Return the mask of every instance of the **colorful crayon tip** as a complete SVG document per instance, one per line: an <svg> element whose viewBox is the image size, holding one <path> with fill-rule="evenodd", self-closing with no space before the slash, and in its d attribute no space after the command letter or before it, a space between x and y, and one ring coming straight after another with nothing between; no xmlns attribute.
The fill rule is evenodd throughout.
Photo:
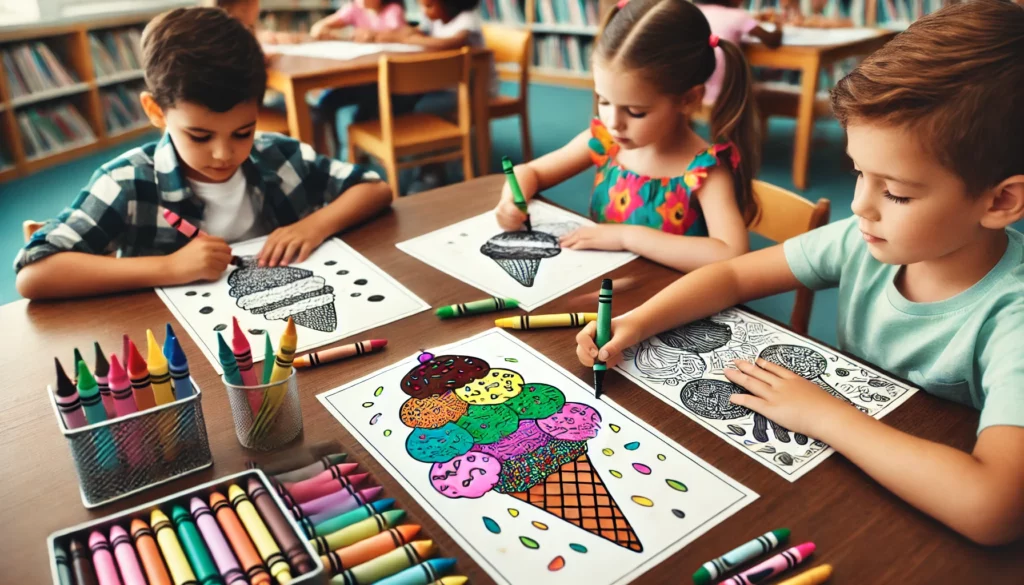
<svg viewBox="0 0 1024 585"><path fill-rule="evenodd" d="M825 582L831 577L833 570L832 565L824 564L806 571L779 583L776 585L819 585Z"/></svg>
<svg viewBox="0 0 1024 585"><path fill-rule="evenodd" d="M76 392L75 385L67 375L58 359L55 356L54 360L56 372L56 387L58 396L65 397L70 396Z"/></svg>
<svg viewBox="0 0 1024 585"><path fill-rule="evenodd" d="M269 385L273 368L273 362L275 354L271 338L269 332L265 332L265 350L263 366L263 383Z"/></svg>
<svg viewBox="0 0 1024 585"><path fill-rule="evenodd" d="M98 342L94 342L95 360L95 375L101 377L106 377L109 372L109 364Z"/></svg>
<svg viewBox="0 0 1024 585"><path fill-rule="evenodd" d="M236 348L243 344L248 347L247 340L238 322L237 317L232 316L232 343Z"/></svg>
<svg viewBox="0 0 1024 585"><path fill-rule="evenodd" d="M465 585L468 581L468 577L462 576L446 576L439 579L429 585Z"/></svg>
<svg viewBox="0 0 1024 585"><path fill-rule="evenodd" d="M126 372L115 354L111 354L109 370L108 381L111 387L122 388L130 386L130 381Z"/></svg>
<svg viewBox="0 0 1024 585"><path fill-rule="evenodd" d="M93 375L90 371L87 364L83 361L78 361L78 375L77 386L80 394L84 392L88 395L94 391L98 392L98 385Z"/></svg>
<svg viewBox="0 0 1024 585"><path fill-rule="evenodd" d="M283 347L287 347L294 348L297 342L297 331L293 319L289 317L286 324L286 328L281 337L281 343ZM285 343L287 339L287 346ZM293 353L294 349L292 349Z"/></svg>
<svg viewBox="0 0 1024 585"><path fill-rule="evenodd" d="M168 367L167 359L164 355L161 347L158 343L151 329L147 329L146 333L147 337L147 358L148 366L156 371Z"/></svg>
<svg viewBox="0 0 1024 585"><path fill-rule="evenodd" d="M128 533L119 525L115 524L115 525L111 527L110 534L110 541L112 542L116 540L120 537L127 537Z"/></svg>
<svg viewBox="0 0 1024 585"><path fill-rule="evenodd" d="M189 510L194 514L202 510L210 508L209 506L198 497L192 497L189 502Z"/></svg>
<svg viewBox="0 0 1024 585"><path fill-rule="evenodd" d="M95 529L90 535L88 541L88 545L90 549L96 548L96 547L108 544L108 540L102 533Z"/></svg>
<svg viewBox="0 0 1024 585"><path fill-rule="evenodd" d="M148 366L135 344L130 339L128 342L128 359L127 366L128 372L131 376L136 377L146 374L148 374Z"/></svg>
<svg viewBox="0 0 1024 585"><path fill-rule="evenodd" d="M371 351L375 351L384 347L386 347L387 343L388 343L386 339L374 339L370 341Z"/></svg>
<svg viewBox="0 0 1024 585"><path fill-rule="evenodd" d="M170 364L177 369L187 367L188 364L187 359L181 347L180 343L176 337L171 337L167 339L170 341L171 349L170 355L167 358Z"/></svg>
<svg viewBox="0 0 1024 585"><path fill-rule="evenodd" d="M74 348L73 352L74 354L74 360L75 368L77 371L77 365L79 362L83 362L84 360L78 348Z"/></svg>
<svg viewBox="0 0 1024 585"><path fill-rule="evenodd" d="M165 324L165 338L170 337L177 337L175 332L172 327L170 323L169 322Z"/></svg>
<svg viewBox="0 0 1024 585"><path fill-rule="evenodd" d="M162 522L169 522L167 517L160 509L156 509L152 511L150 518L150 524L155 527Z"/></svg>
<svg viewBox="0 0 1024 585"><path fill-rule="evenodd" d="M144 520L136 518L131 521L130 526L130 531L135 538L140 531L144 531L150 528L148 524Z"/></svg>
<svg viewBox="0 0 1024 585"><path fill-rule="evenodd" d="M173 343L176 339L176 336L169 323L165 324L165 338L162 347L163 354L168 361L171 361L173 347Z"/></svg>
<svg viewBox="0 0 1024 585"><path fill-rule="evenodd" d="M805 558L812 554L816 549L816 545L812 542L807 542L801 544L794 547L801 556L801 557Z"/></svg>

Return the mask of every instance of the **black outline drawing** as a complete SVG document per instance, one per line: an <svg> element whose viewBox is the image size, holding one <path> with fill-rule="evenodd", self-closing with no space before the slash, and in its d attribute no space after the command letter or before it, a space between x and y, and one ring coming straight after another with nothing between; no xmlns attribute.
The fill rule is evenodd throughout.
<svg viewBox="0 0 1024 585"><path fill-rule="evenodd" d="M228 277L229 295L236 299L237 306L255 315L263 315L266 320L285 320L289 317L293 318L296 325L328 333L337 330L337 316L334 304L335 299L333 287L327 285L325 279L306 269L288 266L270 267L257 267L254 256L243 257L243 267L232 272ZM266 298L259 301L260 305L250 306L243 305L243 299L247 296L267 292L275 288L294 284L311 278L319 287L297 292L290 296L278 299ZM282 316L269 317L268 314L275 311ZM323 302L323 296L330 296L329 301ZM319 297L320 301L309 301Z"/></svg>
<svg viewBox="0 0 1024 585"><path fill-rule="evenodd" d="M554 257L562 252L557 237L541 231L534 231L503 232L492 237L480 248L480 252L494 261L507 273L526 288L533 286L542 259Z"/></svg>
<svg viewBox="0 0 1024 585"><path fill-rule="evenodd" d="M789 344L776 344L765 348L759 353L759 358L787 369L807 380L811 381L832 395L856 407L863 412L868 413L867 409L859 405L854 404L849 398L838 391L821 378L827 369L827 360L820 352L808 347Z"/></svg>
<svg viewBox="0 0 1024 585"><path fill-rule="evenodd" d="M708 353L721 348L728 344L732 338L732 329L727 325L721 324L709 319L701 319L678 328L658 334L657 338L668 346L673 348L698 354Z"/></svg>

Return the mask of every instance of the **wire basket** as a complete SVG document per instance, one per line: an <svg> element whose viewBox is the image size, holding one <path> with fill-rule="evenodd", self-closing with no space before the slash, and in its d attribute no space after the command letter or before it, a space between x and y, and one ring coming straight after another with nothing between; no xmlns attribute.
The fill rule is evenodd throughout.
<svg viewBox="0 0 1024 585"><path fill-rule="evenodd" d="M211 466L212 460L201 404L201 391L193 380L194 395L129 415L74 429L66 429L55 402L51 400L55 416L69 446L78 477L81 498L85 508L93 508L134 494L154 486Z"/></svg>
<svg viewBox="0 0 1024 585"><path fill-rule="evenodd" d="M238 386L230 384L222 377L227 393L238 440L243 447L261 451L267 451L279 448L293 441L302 433L303 427L300 399L297 383L296 373L293 368L288 378L280 382L255 386Z"/></svg>

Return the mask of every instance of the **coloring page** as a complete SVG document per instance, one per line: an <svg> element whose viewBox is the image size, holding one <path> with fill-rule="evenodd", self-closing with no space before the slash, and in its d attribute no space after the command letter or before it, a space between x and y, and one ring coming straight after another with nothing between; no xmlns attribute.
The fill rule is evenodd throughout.
<svg viewBox="0 0 1024 585"><path fill-rule="evenodd" d="M516 299L523 310L530 311L636 258L633 253L561 249L558 238L580 227L596 225L591 221L542 201L531 201L529 207L533 231L504 232L499 226L492 211L398 244L398 248L433 267L496 297Z"/></svg>
<svg viewBox="0 0 1024 585"><path fill-rule="evenodd" d="M913 395L916 389L741 309L730 309L719 314L655 336L627 350L621 364L615 368L642 387L790 481L795 481L835 452L822 442L787 429L746 408L731 404L730 394L747 392L724 378L724 371L737 359L752 361L758 358L780 365L813 382L837 398L878 419L889 413Z"/></svg>
<svg viewBox="0 0 1024 585"><path fill-rule="evenodd" d="M264 360L264 332L268 332L276 348L289 316L293 318L298 330L297 354L314 349L428 309L430 306L338 238L328 239L304 262L282 267L256 268L254 257L260 252L266 237L232 245L233 253L245 260L245 267L229 267L219 281L155 289L157 293L207 357L218 373L223 373L218 357L217 332L221 332L230 345L232 317L237 317L251 347L254 363Z"/></svg>
<svg viewBox="0 0 1024 585"><path fill-rule="evenodd" d="M628 583L756 499L757 495L712 467L609 400L595 400L592 389L524 343L501 330L492 329L470 338L422 353L318 396L321 402L437 521L499 584L524 585L553 582L598 585Z"/></svg>

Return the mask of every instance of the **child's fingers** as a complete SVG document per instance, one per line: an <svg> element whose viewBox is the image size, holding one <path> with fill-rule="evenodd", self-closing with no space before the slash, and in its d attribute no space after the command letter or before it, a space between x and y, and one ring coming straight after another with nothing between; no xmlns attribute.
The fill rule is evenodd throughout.
<svg viewBox="0 0 1024 585"><path fill-rule="evenodd" d="M294 240L285 245L285 249L281 261L281 265L286 266L297 256L302 246L302 242L298 240Z"/></svg>
<svg viewBox="0 0 1024 585"><path fill-rule="evenodd" d="M767 401L752 394L737 394L739 393L730 395L730 402L739 406L741 406L762 414L767 409L768 405Z"/></svg>
<svg viewBox="0 0 1024 585"><path fill-rule="evenodd" d="M285 250L285 244L282 242L276 242L268 254L266 266L273 267L278 266Z"/></svg>
<svg viewBox="0 0 1024 585"><path fill-rule="evenodd" d="M756 366L782 379L790 379L799 378L801 377L786 368L762 358L758 358L755 362Z"/></svg>
<svg viewBox="0 0 1024 585"><path fill-rule="evenodd" d="M747 375L770 386L779 381L779 377L773 373L767 370L757 366L752 363L745 360L734 360L733 365L742 372Z"/></svg>
<svg viewBox="0 0 1024 585"><path fill-rule="evenodd" d="M739 370L731 369L724 369L724 375L728 380L758 396L764 396L769 393L771 389L769 385Z"/></svg>
<svg viewBox="0 0 1024 585"><path fill-rule="evenodd" d="M605 345L601 347L598 353L598 358L603 362L610 367L617 365L620 360L621 362L621 353L625 348L620 346L624 341L613 336Z"/></svg>
<svg viewBox="0 0 1024 585"><path fill-rule="evenodd" d="M560 245L566 248L570 248L580 241L580 237L579 230L577 230L572 232L561 237L560 241Z"/></svg>
<svg viewBox="0 0 1024 585"><path fill-rule="evenodd" d="M297 260L298 263L304 262L310 255L315 248L315 246L309 243L304 243L301 248L299 252L299 256Z"/></svg>

